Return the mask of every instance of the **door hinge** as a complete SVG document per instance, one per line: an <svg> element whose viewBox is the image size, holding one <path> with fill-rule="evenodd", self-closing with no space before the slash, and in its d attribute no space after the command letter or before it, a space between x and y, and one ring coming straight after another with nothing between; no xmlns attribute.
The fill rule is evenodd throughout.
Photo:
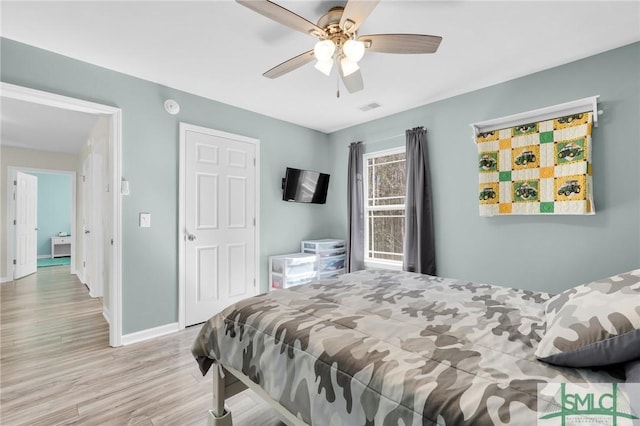
<svg viewBox="0 0 640 426"><path fill-rule="evenodd" d="M254 277L253 282L254 289L256 286L256 280Z"/></svg>
<svg viewBox="0 0 640 426"><path fill-rule="evenodd" d="M16 259L13 259L13 265L16 265L17 264ZM254 285L255 287L255 282Z"/></svg>
<svg viewBox="0 0 640 426"><path fill-rule="evenodd" d="M114 239L112 239L114 238L110 239L110 243L113 247L114 243Z"/></svg>
<svg viewBox="0 0 640 426"><path fill-rule="evenodd" d="M253 161L253 165L256 166L256 159L254 156Z"/></svg>
<svg viewBox="0 0 640 426"><path fill-rule="evenodd" d="M85 182L86 178L86 176L84 175L82 175L82 182Z"/></svg>
<svg viewBox="0 0 640 426"><path fill-rule="evenodd" d="M16 225L17 225L17 221L15 220L13 220L13 224Z"/></svg>
<svg viewBox="0 0 640 426"><path fill-rule="evenodd" d="M86 263L87 262L83 261L83 267L86 267Z"/></svg>
<svg viewBox="0 0 640 426"><path fill-rule="evenodd" d="M256 219L254 216L253 221L253 225L255 228L256 224Z"/></svg>
<svg viewBox="0 0 640 426"><path fill-rule="evenodd" d="M14 186L17 186L17 180L14 180L13 182Z"/></svg>

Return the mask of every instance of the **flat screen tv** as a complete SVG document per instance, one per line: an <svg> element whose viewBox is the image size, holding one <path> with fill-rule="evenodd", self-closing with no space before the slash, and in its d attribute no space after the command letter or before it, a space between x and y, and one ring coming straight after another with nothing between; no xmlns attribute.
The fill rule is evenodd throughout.
<svg viewBox="0 0 640 426"><path fill-rule="evenodd" d="M321 204L325 203L326 199L330 175L323 173L287 167L285 177L282 184L284 201Z"/></svg>

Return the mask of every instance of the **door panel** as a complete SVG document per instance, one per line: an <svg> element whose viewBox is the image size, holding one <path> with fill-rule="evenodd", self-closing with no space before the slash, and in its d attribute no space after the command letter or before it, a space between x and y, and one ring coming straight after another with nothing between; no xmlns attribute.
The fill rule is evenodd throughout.
<svg viewBox="0 0 640 426"><path fill-rule="evenodd" d="M204 321L230 304L258 293L255 284L256 272L255 267L256 235L255 220L256 171L254 160L256 153L256 144L220 136L214 131L189 129L184 132L185 154L185 185L184 189L185 239L184 277L185 281L185 325L193 325Z"/></svg>
<svg viewBox="0 0 640 426"><path fill-rule="evenodd" d="M218 277L219 279L218 266L218 246L212 247L202 247L198 248L198 261L197 265L198 274L198 278L196 282L197 288L197 299L198 303L211 301L215 302L219 299L217 290L219 286Z"/></svg>
<svg viewBox="0 0 640 426"><path fill-rule="evenodd" d="M14 271L14 279L18 279L25 276L36 272L37 268L37 209L38 181L36 176L20 172L16 172L16 220L16 242L15 247L16 255L15 259L16 263Z"/></svg>
<svg viewBox="0 0 640 426"><path fill-rule="evenodd" d="M218 175L200 173L197 177L198 181L197 186L197 195L196 199L197 205L197 230L210 229L218 229L218 208L217 204L218 200Z"/></svg>
<svg viewBox="0 0 640 426"><path fill-rule="evenodd" d="M229 194L229 201L227 204L229 222L228 223L229 228L243 229L247 229L247 208L246 201L248 196L247 191L247 180L243 177L229 177L227 181L228 185L227 193Z"/></svg>

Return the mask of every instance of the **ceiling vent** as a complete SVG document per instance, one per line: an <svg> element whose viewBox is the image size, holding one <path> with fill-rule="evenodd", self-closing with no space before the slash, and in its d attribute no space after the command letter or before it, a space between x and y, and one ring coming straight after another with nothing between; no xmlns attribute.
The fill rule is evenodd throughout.
<svg viewBox="0 0 640 426"><path fill-rule="evenodd" d="M373 102L366 105L359 107L360 110L364 112L377 108L379 108L381 105L376 102Z"/></svg>

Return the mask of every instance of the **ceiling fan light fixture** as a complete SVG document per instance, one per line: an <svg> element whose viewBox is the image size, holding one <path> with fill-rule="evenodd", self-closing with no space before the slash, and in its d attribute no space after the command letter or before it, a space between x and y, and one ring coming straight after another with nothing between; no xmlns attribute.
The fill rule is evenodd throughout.
<svg viewBox="0 0 640 426"><path fill-rule="evenodd" d="M314 47L314 54L316 58L320 62L329 60L332 58L335 51L336 47L335 43L331 40L321 40L316 43Z"/></svg>
<svg viewBox="0 0 640 426"><path fill-rule="evenodd" d="M328 76L329 76L333 67L333 60L334 59L330 58L328 60L320 61L320 60L315 64L315 68L324 74Z"/></svg>
<svg viewBox="0 0 640 426"><path fill-rule="evenodd" d="M358 62L363 56L365 52L365 44L361 41L350 39L344 43L342 50L345 55L350 60L354 62Z"/></svg>
<svg viewBox="0 0 640 426"><path fill-rule="evenodd" d="M344 77L348 76L359 70L360 68L357 63L351 60L347 57L343 56L340 62L342 73Z"/></svg>

